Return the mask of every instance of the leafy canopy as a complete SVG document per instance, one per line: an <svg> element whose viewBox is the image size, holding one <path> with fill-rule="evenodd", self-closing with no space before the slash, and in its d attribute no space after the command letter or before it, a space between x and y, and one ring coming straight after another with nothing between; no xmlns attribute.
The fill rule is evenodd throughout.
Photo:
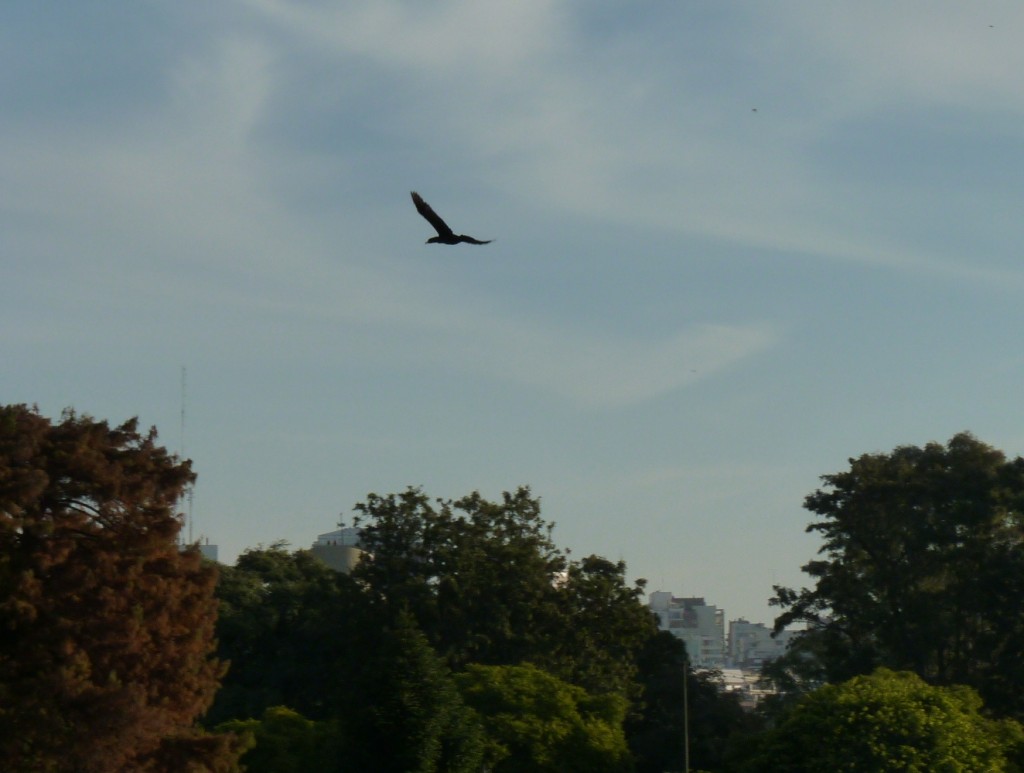
<svg viewBox="0 0 1024 773"><path fill-rule="evenodd" d="M978 688L990 708L1009 715L1024 715L1024 617L1013 613L1024 596L1024 459L1011 459L965 432L952 438L945 446L935 443L851 459L849 471L823 476L824 487L808 496L804 505L821 519L807 527L823 536L822 557L802 567L816 585L799 591L778 587L773 602L786 610L776 619L776 629L798 621L809 627L789 662L800 669L813 660L820 664L818 678L834 682L884 666L913 672L936 684L966 684Z"/></svg>
<svg viewBox="0 0 1024 773"><path fill-rule="evenodd" d="M188 462L178 460L157 444L155 430L140 435L135 419L116 427L67 411L56 424L23 405L0 407L0 617L4 622L0 645L0 755L7 769L45 771L228 770L239 752L229 736L206 736L193 725L211 702L224 666L213 658L216 568L203 562L196 548L180 550L176 542L182 520L173 508L194 476Z"/></svg>
<svg viewBox="0 0 1024 773"><path fill-rule="evenodd" d="M471 662L498 666L531 662L562 678L593 691L635 695L636 653L656 630L653 617L643 604L643 580L630 587L625 581L625 565L594 556L571 562L550 538L554 524L543 521L539 500L525 486L493 503L475 492L458 500L432 500L417 488L386 496L371 495L357 508L364 558L352 573L387 617L408 611L432 645L456 672Z"/></svg>
<svg viewBox="0 0 1024 773"><path fill-rule="evenodd" d="M593 773L631 770L631 762L622 727L627 705L624 698L611 694L594 696L531 665L507 666L470 665L456 679L465 701L481 716L488 739L486 762L488 769L500 773L546 773L570 773L574 771Z"/></svg>
<svg viewBox="0 0 1024 773"><path fill-rule="evenodd" d="M914 674L880 668L871 675L856 677L844 683L822 687L804 697L777 727L762 737L757 754L749 762L749 771L774 770L814 773L821 771L903 771L923 773L934 771L972 771L993 773L1015 769L1008 760L1024 739L1024 729L1013 720L993 721L982 715L982 701L976 692L966 687L931 687Z"/></svg>
<svg viewBox="0 0 1024 773"><path fill-rule="evenodd" d="M368 633L380 629L380 621L371 617L368 601L353 579L328 567L308 551L289 552L282 542L244 552L233 567L221 567L217 593L220 602L217 626L218 656L232 663L205 721L214 725L229 719L257 717L273 706L286 706L312 720L321 720L336 714L340 698L334 682L343 680L351 663L359 663L364 651L376 645L367 641Z"/></svg>

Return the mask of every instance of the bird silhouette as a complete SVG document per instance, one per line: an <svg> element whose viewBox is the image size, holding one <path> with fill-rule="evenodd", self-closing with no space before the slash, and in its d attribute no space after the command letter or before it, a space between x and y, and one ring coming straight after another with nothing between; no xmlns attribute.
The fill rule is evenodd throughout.
<svg viewBox="0 0 1024 773"><path fill-rule="evenodd" d="M455 234L449 226L434 211L417 192L411 192L412 199L419 214L429 222L439 234L427 240L426 244L438 243L451 245L465 243L480 245L489 243L494 240L479 240L465 234Z"/></svg>

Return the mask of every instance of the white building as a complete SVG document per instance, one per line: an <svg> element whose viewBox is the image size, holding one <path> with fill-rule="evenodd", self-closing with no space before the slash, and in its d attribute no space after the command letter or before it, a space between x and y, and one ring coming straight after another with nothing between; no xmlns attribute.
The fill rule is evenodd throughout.
<svg viewBox="0 0 1024 773"><path fill-rule="evenodd" d="M783 630L773 637L771 628L762 623L753 623L741 618L729 622L728 649L729 661L734 667L746 669L759 669L766 663L782 655L786 650L795 632Z"/></svg>
<svg viewBox="0 0 1024 773"><path fill-rule="evenodd" d="M337 571L347 573L351 571L359 561L363 552L360 547L360 529L356 527L347 527L319 535L311 548L311 552L322 561Z"/></svg>
<svg viewBox="0 0 1024 773"><path fill-rule="evenodd" d="M204 542L199 544L199 550L202 556L206 559L214 562L218 562L218 544L211 544L207 538Z"/></svg>
<svg viewBox="0 0 1024 773"><path fill-rule="evenodd" d="M668 631L684 642L692 665L697 668L722 668L726 665L725 646L724 611L712 605L707 605L702 597L674 597L670 592L656 591L649 595L649 607L658 617L660 629Z"/></svg>
<svg viewBox="0 0 1024 773"><path fill-rule="evenodd" d="M178 549L182 551L196 547L203 559L218 563L219 548L217 544L211 544L208 538L201 536L197 543L185 542L179 533L178 544Z"/></svg>

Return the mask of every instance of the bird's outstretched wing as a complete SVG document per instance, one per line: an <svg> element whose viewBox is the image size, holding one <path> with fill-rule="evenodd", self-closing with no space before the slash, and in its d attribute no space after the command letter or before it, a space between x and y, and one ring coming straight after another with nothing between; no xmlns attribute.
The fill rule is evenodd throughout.
<svg viewBox="0 0 1024 773"><path fill-rule="evenodd" d="M459 239L463 242L478 245L489 244L494 240L478 240L473 237L465 235L459 235Z"/></svg>
<svg viewBox="0 0 1024 773"><path fill-rule="evenodd" d="M412 199L419 214L427 220L431 224L441 237L453 237L454 233L446 223L434 211L422 198L417 192L411 192Z"/></svg>

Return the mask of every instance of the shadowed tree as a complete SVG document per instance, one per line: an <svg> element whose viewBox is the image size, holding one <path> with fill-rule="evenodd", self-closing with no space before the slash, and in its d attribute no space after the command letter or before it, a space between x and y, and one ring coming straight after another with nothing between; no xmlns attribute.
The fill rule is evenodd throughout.
<svg viewBox="0 0 1024 773"><path fill-rule="evenodd" d="M364 557L353 573L354 578L365 585L375 603L391 618L405 612L411 613L428 640L456 671L469 662L504 664L535 659L548 648L548 638L559 613L554 579L565 569L565 558L550 539L552 525L542 521L539 501L524 487L493 503L474 493L456 501L432 500L418 489L410 488L398 495L369 495L365 504L356 505Z"/></svg>
<svg viewBox="0 0 1024 773"><path fill-rule="evenodd" d="M345 694L351 708L341 719L345 735L342 770L372 770L378 773L475 773L480 770L483 753L483 734L477 717L464 703L450 672L418 629L411 615L401 614L394 623L385 627L374 650L367 652L345 687Z"/></svg>
<svg viewBox="0 0 1024 773"><path fill-rule="evenodd" d="M636 654L656 629L653 617L643 603L643 580L630 587L625 580L625 565L594 556L570 562L551 540L552 524L542 520L540 502L525 486L505 493L499 501L490 501L475 492L458 500L432 500L417 488L386 496L370 495L365 503L356 506L365 556L352 575L367 588L376 605L390 617L408 610L430 642L456 672L469 663L509 665L531 662L560 678L594 692L615 692L635 698Z"/></svg>
<svg viewBox="0 0 1024 773"><path fill-rule="evenodd" d="M216 771L232 769L239 750L233 736L205 735L193 725L211 701L224 667L211 656L214 644L216 568L203 562L196 548L181 551L176 542L182 521L173 508L194 476L188 462L179 461L156 443L155 430L140 435L135 419L117 427L66 411L57 425L23 405L0 407L0 677L0 754L6 771Z"/></svg>
<svg viewBox="0 0 1024 773"><path fill-rule="evenodd" d="M260 719L235 719L219 725L217 730L251 738L253 745L241 759L247 773L326 773L343 769L337 764L343 757L340 748L340 730L337 722L311 720L284 706L266 708Z"/></svg>
<svg viewBox="0 0 1024 773"><path fill-rule="evenodd" d="M220 654L233 664L206 722L259 717L271 706L287 706L315 723L335 722L340 734L339 764L369 770L476 771L479 760L478 727L451 688L451 672L460 673L471 664L506 666L530 664L590 695L587 706L626 706L638 699L636 654L655 631L654 618L642 602L642 581L627 586L624 565L593 556L571 563L551 540L552 525L541 518L539 500L523 487L492 502L475 493L457 500L433 500L414 487L397 495L369 495L357 508L363 555L350 577L333 571L304 551L287 553L280 544L247 552L221 573ZM271 743L262 753L258 745L244 760L263 759L282 750ZM304 738L305 721L288 725L302 731L288 743ZM621 734L621 717L615 712L615 732ZM250 722L254 732L269 726Z"/></svg>
<svg viewBox="0 0 1024 773"><path fill-rule="evenodd" d="M646 580L639 579L632 587L626 581L626 566L624 562L612 562L599 556L591 555L579 561L570 562L563 580L557 583L558 632L537 663L554 674L593 693L617 692L632 699L639 698L639 686L636 682L638 655L648 640L657 633L656 618L643 602Z"/></svg>
<svg viewBox="0 0 1024 773"><path fill-rule="evenodd" d="M688 722L689 757L692 770L728 770L729 758L734 750L748 742L762 727L757 715L742 708L736 695L723 690L720 683L721 673L713 671L696 672L689 667L685 644L668 631L660 631L648 639L638 657L639 676L643 689L639 712L627 720L626 733L635 761L637 773L660 773L664 771L681 771L684 767L684 724Z"/></svg>
<svg viewBox="0 0 1024 773"><path fill-rule="evenodd" d="M850 470L822 477L826 486L807 497L805 507L821 517L807 528L823 535L822 557L802 567L816 582L815 588L798 590L778 587L772 602L785 610L776 621L777 630L792 622L806 622L808 629L792 650L793 674L808 668L798 660L812 656L822 664L817 678L836 682L881 666L913 671L934 684L966 684L977 688L992 711L1024 717L1024 617L1020 613L1024 587L1024 459L1011 459L964 432L943 445L934 442L922 447L899 447L889 454L869 454L850 460Z"/></svg>
<svg viewBox="0 0 1024 773"><path fill-rule="evenodd" d="M204 723L211 726L230 719L260 717L269 707L285 706L312 720L323 720L337 713L337 691L333 679L361 660L363 651L372 646L365 641L369 632L379 630L381 621L371 618L367 597L351 577L335 571L307 551L288 552L282 542L241 553L234 567L221 567L217 593L221 605L217 625L218 655L231 664Z"/></svg>

